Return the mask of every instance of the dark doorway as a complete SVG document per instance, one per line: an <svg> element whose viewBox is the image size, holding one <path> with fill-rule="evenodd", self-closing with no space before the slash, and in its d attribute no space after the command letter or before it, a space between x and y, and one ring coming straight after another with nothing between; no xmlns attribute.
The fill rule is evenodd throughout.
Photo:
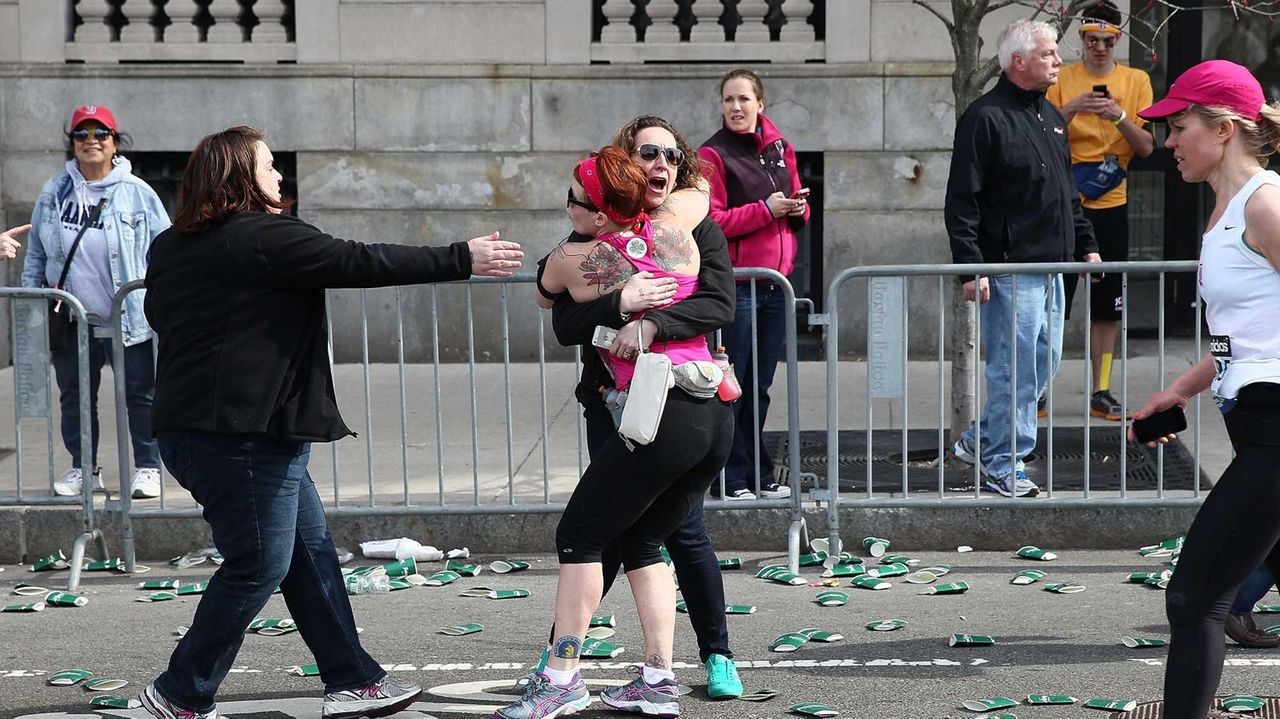
<svg viewBox="0 0 1280 719"><path fill-rule="evenodd" d="M798 299L807 298L813 302L813 312L823 313L823 259L824 255L823 232L824 183L823 178L823 152L797 152L798 172L802 186L810 188L809 202L811 214L809 223L797 233L798 248L794 270L789 277ZM803 361L822 359L823 339L820 327L808 327L809 309L803 306L797 317L798 358Z"/></svg>

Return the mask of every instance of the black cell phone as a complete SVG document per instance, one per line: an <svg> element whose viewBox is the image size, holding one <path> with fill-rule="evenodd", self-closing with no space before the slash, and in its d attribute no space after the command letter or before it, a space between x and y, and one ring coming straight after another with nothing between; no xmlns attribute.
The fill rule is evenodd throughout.
<svg viewBox="0 0 1280 719"><path fill-rule="evenodd" d="M1096 84L1092 86L1092 91L1096 93L1101 93L1109 97L1109 93L1106 84Z"/></svg>
<svg viewBox="0 0 1280 719"><path fill-rule="evenodd" d="M1136 440L1143 443L1154 442L1162 437L1184 431L1187 427L1187 421L1183 408L1176 405L1172 407L1153 414L1146 418L1133 420L1133 429Z"/></svg>

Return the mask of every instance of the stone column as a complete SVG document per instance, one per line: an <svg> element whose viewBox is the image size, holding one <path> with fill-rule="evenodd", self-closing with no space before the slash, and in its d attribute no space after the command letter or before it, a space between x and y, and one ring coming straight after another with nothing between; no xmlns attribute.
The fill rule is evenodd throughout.
<svg viewBox="0 0 1280 719"><path fill-rule="evenodd" d="M602 10L607 23L602 30L601 43L636 44L636 29L630 24L630 18L634 11L634 7L631 0L606 0Z"/></svg>
<svg viewBox="0 0 1280 719"><path fill-rule="evenodd" d="M81 43L107 43L112 41L112 30L108 23L108 17L113 9L109 0L86 0L79 5L78 9L82 22L76 32L75 41Z"/></svg>
<svg viewBox="0 0 1280 719"><path fill-rule="evenodd" d="M199 29L194 22L200 6L193 0L170 0L164 8L170 20L170 24L164 30L164 43L196 43L200 41Z"/></svg>
<svg viewBox="0 0 1280 719"><path fill-rule="evenodd" d="M690 41L696 43L723 43L725 39L724 28L718 23L722 8L718 0L695 0L691 7L696 17L696 23L691 30Z"/></svg>
<svg viewBox="0 0 1280 719"><path fill-rule="evenodd" d="M651 24L647 27L645 39L646 43L676 43L680 41L680 34L678 26L673 23L679 10L676 0L651 0L646 8Z"/></svg>
<svg viewBox="0 0 1280 719"><path fill-rule="evenodd" d="M242 11L238 0L212 0L208 7L209 12L216 23L207 29L207 43L240 43L244 41L244 32L238 21Z"/></svg>
<svg viewBox="0 0 1280 719"><path fill-rule="evenodd" d="M71 41L72 9L70 4L45 0L18 0L18 41L19 57L22 63L65 63L67 55L67 44Z"/></svg>
<svg viewBox="0 0 1280 719"><path fill-rule="evenodd" d="M781 7L785 20L780 32L780 42L795 43L814 42L813 28L807 23L808 12L812 10L812 4L807 0L784 0Z"/></svg>
<svg viewBox="0 0 1280 719"><path fill-rule="evenodd" d="M252 29L252 42L259 43L284 43L288 41L286 29L282 22L286 9L284 0L258 0L253 9L260 23Z"/></svg>
<svg viewBox="0 0 1280 719"><path fill-rule="evenodd" d="M766 43L770 41L769 27L764 23L768 10L767 0L740 0L737 8L742 20L736 31L735 41L739 43Z"/></svg>
<svg viewBox="0 0 1280 719"><path fill-rule="evenodd" d="M157 38L156 28L152 24L152 20L157 11L154 0L125 0L122 6L122 11L129 23L122 28L120 39L122 43L147 44L154 43Z"/></svg>

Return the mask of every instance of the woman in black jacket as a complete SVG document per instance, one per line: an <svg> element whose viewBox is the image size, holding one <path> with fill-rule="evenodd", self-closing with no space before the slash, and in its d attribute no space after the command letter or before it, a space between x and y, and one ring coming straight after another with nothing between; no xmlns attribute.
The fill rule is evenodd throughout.
<svg viewBox="0 0 1280 719"><path fill-rule="evenodd" d="M160 338L152 422L165 466L201 505L224 562L208 584L187 634L179 641L166 670L139 696L145 709L160 719L213 717L215 692L233 663L247 627L278 586L306 644L316 658L325 687L322 715L327 719L388 715L413 703L421 688L393 682L361 646L321 502L307 469L311 441L330 442L352 434L338 413L328 355L324 289L383 286L465 279L473 274L504 277L519 267L522 254L517 243L498 241L497 233L444 248L366 244L336 239L300 220L281 214L280 176L261 134L250 127L235 127L202 139L187 163L175 225L154 240L146 281L145 315Z"/></svg>

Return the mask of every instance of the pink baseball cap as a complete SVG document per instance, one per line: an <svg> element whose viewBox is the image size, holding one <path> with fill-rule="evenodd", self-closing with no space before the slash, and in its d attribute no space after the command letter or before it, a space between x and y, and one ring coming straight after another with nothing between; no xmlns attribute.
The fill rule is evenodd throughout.
<svg viewBox="0 0 1280 719"><path fill-rule="evenodd" d="M74 112L71 121L71 130L75 129L81 124L88 121L95 121L101 124L107 129L113 132L117 132L117 124L113 114L107 107L99 105L87 105L77 108Z"/></svg>
<svg viewBox="0 0 1280 719"><path fill-rule="evenodd" d="M1260 117L1260 110L1266 102L1261 86L1248 69L1231 61L1214 59L1203 62L1185 71L1171 86L1165 98L1138 113L1140 117L1149 120L1159 120L1183 111L1192 105L1229 108L1245 119L1256 120Z"/></svg>

